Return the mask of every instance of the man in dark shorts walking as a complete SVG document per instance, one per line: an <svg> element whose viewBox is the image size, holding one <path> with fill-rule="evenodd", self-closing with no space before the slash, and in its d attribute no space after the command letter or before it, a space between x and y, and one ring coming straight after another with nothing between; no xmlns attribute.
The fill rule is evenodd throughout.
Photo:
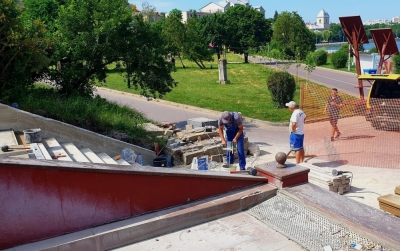
<svg viewBox="0 0 400 251"><path fill-rule="evenodd" d="M338 91L336 88L332 88L331 92L331 96L329 98L324 110L324 115L326 112L328 108L329 112L329 117L330 123L332 127L331 141L333 141L338 138L341 134L337 125L339 118L340 108L344 107L343 106L343 103L342 98L338 95ZM335 137L335 133L336 131L336 135Z"/></svg>

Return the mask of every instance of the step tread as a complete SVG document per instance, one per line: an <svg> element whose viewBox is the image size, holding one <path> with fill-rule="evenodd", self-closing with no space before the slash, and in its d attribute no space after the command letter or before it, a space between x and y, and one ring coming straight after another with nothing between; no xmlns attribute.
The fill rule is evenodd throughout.
<svg viewBox="0 0 400 251"><path fill-rule="evenodd" d="M397 186L395 189L395 194L396 194L400 195L400 186Z"/></svg>
<svg viewBox="0 0 400 251"><path fill-rule="evenodd" d="M394 194L389 194L385 195L378 197L378 201L385 204L389 205L396 208L400 209L400 195Z"/></svg>
<svg viewBox="0 0 400 251"><path fill-rule="evenodd" d="M44 159L51 160L52 160L52 158L46 148L43 144L44 143L36 143L39 148L41 151L44 158ZM31 143L31 147L32 149L32 145Z"/></svg>
<svg viewBox="0 0 400 251"><path fill-rule="evenodd" d="M62 146L72 159L77 162L88 163L90 163L90 161L76 146L72 143L63 143Z"/></svg>
<svg viewBox="0 0 400 251"><path fill-rule="evenodd" d="M110 164L119 164L107 154L103 152L101 153L97 153L97 157L98 156L105 162L103 163Z"/></svg>
<svg viewBox="0 0 400 251"><path fill-rule="evenodd" d="M116 160L116 162L120 165L130 165L130 163L128 163L128 162L121 158L121 159Z"/></svg>
<svg viewBox="0 0 400 251"><path fill-rule="evenodd" d="M90 162L100 164L104 164L105 162L90 149L88 148L83 148L79 150L87 157Z"/></svg>
<svg viewBox="0 0 400 251"><path fill-rule="evenodd" d="M45 146L51 156L53 157L61 155L65 155L65 157L58 157L57 160L64 161L73 161L68 154L62 147L55 138L47 138L42 140L43 145Z"/></svg>

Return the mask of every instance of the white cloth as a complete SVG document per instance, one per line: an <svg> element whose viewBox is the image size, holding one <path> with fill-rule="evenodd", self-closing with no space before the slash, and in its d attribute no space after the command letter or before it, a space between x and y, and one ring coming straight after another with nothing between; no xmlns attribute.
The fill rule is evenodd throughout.
<svg viewBox="0 0 400 251"><path fill-rule="evenodd" d="M297 109L295 110L294 110L291 116L289 126L289 131L292 132L292 123L295 122L296 124L296 129L293 133L301 135L305 134L304 133L304 121L306 117L306 115L302 110L298 109Z"/></svg>

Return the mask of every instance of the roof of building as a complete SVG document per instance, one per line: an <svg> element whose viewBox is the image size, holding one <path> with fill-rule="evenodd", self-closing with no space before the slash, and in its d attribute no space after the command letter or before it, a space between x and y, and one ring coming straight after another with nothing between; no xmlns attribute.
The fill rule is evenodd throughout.
<svg viewBox="0 0 400 251"><path fill-rule="evenodd" d="M323 9L318 13L317 18L320 17L328 17L329 18L330 17L328 13Z"/></svg>

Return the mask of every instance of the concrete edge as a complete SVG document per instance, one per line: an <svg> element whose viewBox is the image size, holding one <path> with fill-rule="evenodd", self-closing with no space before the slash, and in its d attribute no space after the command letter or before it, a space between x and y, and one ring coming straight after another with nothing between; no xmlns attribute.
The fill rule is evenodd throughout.
<svg viewBox="0 0 400 251"><path fill-rule="evenodd" d="M177 107L183 107L183 109L188 109L193 111L197 111L209 114L212 114L216 116L220 116L222 111L217 111L206 109L184 104L182 104L170 101L159 99L152 99L152 102L157 102L159 103ZM290 124L286 122L281 123L265 121L257 119L246 117L244 117L244 121L249 123L273 126L287 126ZM95 87L104 91L106 91L113 92L121 94L126 95L139 99L148 99L138 94L129 93L111 89L103 87Z"/></svg>
<svg viewBox="0 0 400 251"><path fill-rule="evenodd" d="M400 244L398 234L400 231L400 218L394 216L387 213L350 199L340 195L323 189L315 185L309 183L293 187L290 187L277 191L282 195L299 202L304 205L308 209L333 222L347 228L355 233L372 240L377 243L383 244L390 250L399 250ZM315 200L320 200L317 198L323 198L321 202L316 203ZM388 231L392 233L390 237L387 233ZM346 207L342 206L346 203ZM353 214L356 210L356 215Z"/></svg>
<svg viewBox="0 0 400 251"><path fill-rule="evenodd" d="M276 195L277 188L268 184L264 184L234 192L176 207L132 218L89 229L37 242L18 246L4 251L30 251L35 250L58 251L65 251L69 250L74 251L92 251L109 250L138 242L173 232L182 229L200 224L243 211Z"/></svg>

